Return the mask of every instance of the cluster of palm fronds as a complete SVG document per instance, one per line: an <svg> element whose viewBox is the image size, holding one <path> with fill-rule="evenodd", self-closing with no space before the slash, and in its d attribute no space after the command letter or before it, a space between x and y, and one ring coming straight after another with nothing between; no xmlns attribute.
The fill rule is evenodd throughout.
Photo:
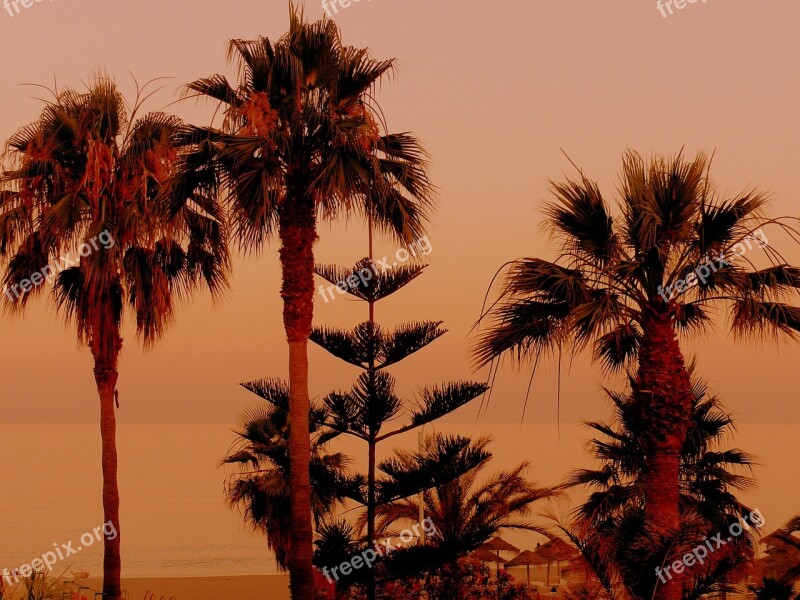
<svg viewBox="0 0 800 600"><path fill-rule="evenodd" d="M567 531L613 598L651 598L662 583L656 575L656 568L671 564L720 531L727 533L731 525L749 515L750 510L737 499L736 492L750 489L754 484L751 474L755 459L742 450L720 448L721 442L734 426L731 416L722 411L719 399L710 395L704 382L695 379L692 386L693 398L690 427L681 452L680 486L681 500L681 526L667 535L649 530L645 515L645 490L642 484L648 467L642 443L643 423L633 394L606 391L615 409L615 420L610 424L594 422L587 424L601 436L590 441L592 451L601 468L575 471L567 486L586 486L592 491L586 502L576 509L574 525ZM704 562L688 569L683 598L696 598L703 594L730 589L725 582L735 583L735 574L754 557L758 532L751 527L717 551L709 553Z"/></svg>

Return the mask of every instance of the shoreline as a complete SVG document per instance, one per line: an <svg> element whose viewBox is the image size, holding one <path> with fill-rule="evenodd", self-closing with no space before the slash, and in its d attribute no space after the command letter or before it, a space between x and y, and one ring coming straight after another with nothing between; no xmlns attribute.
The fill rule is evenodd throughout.
<svg viewBox="0 0 800 600"><path fill-rule="evenodd" d="M182 577L122 578L123 596L128 600L169 600L219 600L229 598L240 600L289 600L289 574L272 575L192 577ZM102 590L102 579L90 578L77 582L89 589L82 590L82 599L94 600L95 591ZM21 600L24 596L24 590L19 586L8 600ZM71 584L70 590L78 589Z"/></svg>

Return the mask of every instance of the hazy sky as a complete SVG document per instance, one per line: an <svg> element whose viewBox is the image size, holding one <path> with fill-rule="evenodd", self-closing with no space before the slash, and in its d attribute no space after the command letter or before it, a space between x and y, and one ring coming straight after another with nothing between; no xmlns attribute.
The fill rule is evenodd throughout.
<svg viewBox="0 0 800 600"><path fill-rule="evenodd" d="M796 0L708 0L663 17L652 0L601 2L518 0L491 3L442 0L360 0L336 15L346 43L370 47L378 58L397 57L400 69L381 89L378 96L393 131L412 130L425 141L433 157L432 177L440 190L440 205L430 229L430 266L422 278L379 306L377 318L389 325L405 320L443 319L450 333L393 371L406 395L422 384L457 378L485 378L469 371L468 334L495 270L506 261L523 256L555 257L540 232L541 209L548 196L547 180L572 171L561 147L612 197L622 154L628 146L645 153L715 151L713 175L723 193L755 187L772 192L774 213L800 215L798 172L800 5ZM167 75L166 86L148 105L159 110L175 100L181 83L216 72L226 72L225 43L230 37L279 36L287 29L288 2L270 0L112 0L44 0L12 16L0 8L3 76L0 80L0 135L5 139L39 114L41 92L22 83L80 86L98 67L113 75L126 93L132 91L131 71L141 81ZM145 354L127 329L119 383L122 421L232 421L252 398L236 384L258 377L285 377L287 359L281 320L276 244L261 255L236 261L232 289L216 307L205 294L181 310L175 326L155 349ZM95 421L98 408L90 354L42 300L21 319L0 321L0 421ZM701 371L742 421L800 420L796 392L798 347L732 343L720 314L719 330L698 345L683 344L687 356L696 353ZM562 380L561 419L604 418L608 411L600 393L601 371L579 356ZM360 222L322 227L317 262L353 263L366 253L366 231ZM485 421L519 421L529 371L502 370ZM312 394L350 385L357 372L312 347ZM551 421L556 417L555 368L546 363L536 377L526 419ZM364 307L342 297L327 304L317 298L316 324L353 325L366 317ZM211 107L183 101L168 108L184 118L205 124ZM321 5L312 0L305 7L310 19L323 16ZM478 405L458 411L456 418L474 420ZM386 240L377 255L394 253L395 246ZM800 253L786 246L785 255L800 261ZM777 235L770 242L786 245Z"/></svg>

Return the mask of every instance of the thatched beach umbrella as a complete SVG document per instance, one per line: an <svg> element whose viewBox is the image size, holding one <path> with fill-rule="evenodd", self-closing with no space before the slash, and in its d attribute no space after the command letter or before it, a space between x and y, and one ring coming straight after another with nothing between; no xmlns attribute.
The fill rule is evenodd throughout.
<svg viewBox="0 0 800 600"><path fill-rule="evenodd" d="M504 552L509 552L518 553L520 550L500 537L498 536L480 545L478 549L484 549L495 552L502 557Z"/></svg>
<svg viewBox="0 0 800 600"><path fill-rule="evenodd" d="M527 578L527 584L530 585L530 566L541 564L541 557L537 556L533 551L525 550L517 555L517 556L504 564L505 568L520 566L526 566Z"/></svg>
<svg viewBox="0 0 800 600"><path fill-rule="evenodd" d="M469 556L478 560L485 563L497 563L497 572L499 575L499 565L505 561L496 553L484 548L479 548L472 552Z"/></svg>
<svg viewBox="0 0 800 600"><path fill-rule="evenodd" d="M537 551L544 553L552 558L553 561L567 561L572 560L578 556L579 554L578 550L560 538L554 538L546 543L538 547Z"/></svg>
<svg viewBox="0 0 800 600"><path fill-rule="evenodd" d="M559 538L554 538L544 544L538 546L534 553L535 557L538 562L530 564L547 564L547 580L546 585L550 585L550 567L551 563L555 562L557 566L557 571L560 571L560 562L574 560L580 553L574 548Z"/></svg>
<svg viewBox="0 0 800 600"><path fill-rule="evenodd" d="M495 537L481 545L479 548L483 548L492 551L498 552L502 551L519 552L519 548L516 547L504 540L500 537Z"/></svg>
<svg viewBox="0 0 800 600"><path fill-rule="evenodd" d="M580 582L579 579L582 578L583 582L589 582L594 571L590 564L586 560L583 556L579 555L571 560L570 560L568 565L561 569L561 576L568 580L568 583L571 576L575 578L575 582Z"/></svg>

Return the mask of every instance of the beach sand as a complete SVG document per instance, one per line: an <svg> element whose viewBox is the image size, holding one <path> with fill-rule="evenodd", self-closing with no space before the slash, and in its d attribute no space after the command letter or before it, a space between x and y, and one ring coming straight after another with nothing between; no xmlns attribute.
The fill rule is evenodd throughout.
<svg viewBox="0 0 800 600"><path fill-rule="evenodd" d="M289 600L288 575L274 575L270 576L195 577L185 578L157 578L123 579L123 591L127 600L207 600ZM91 590L82 590L82 596L89 600L94 600L94 590L102 589L101 579L89 579L82 583ZM15 600L23 596L17 594L12 598Z"/></svg>
<svg viewBox="0 0 800 600"><path fill-rule="evenodd" d="M272 576L244 576L226 577L151 579L123 579L123 587L128 593L128 600L144 600L146 592L152 592L155 596L155 600L159 600L162 596L167 600L171 598L178 600L226 600L230 599L245 600L289 600L289 580L288 575L276 575Z"/></svg>

